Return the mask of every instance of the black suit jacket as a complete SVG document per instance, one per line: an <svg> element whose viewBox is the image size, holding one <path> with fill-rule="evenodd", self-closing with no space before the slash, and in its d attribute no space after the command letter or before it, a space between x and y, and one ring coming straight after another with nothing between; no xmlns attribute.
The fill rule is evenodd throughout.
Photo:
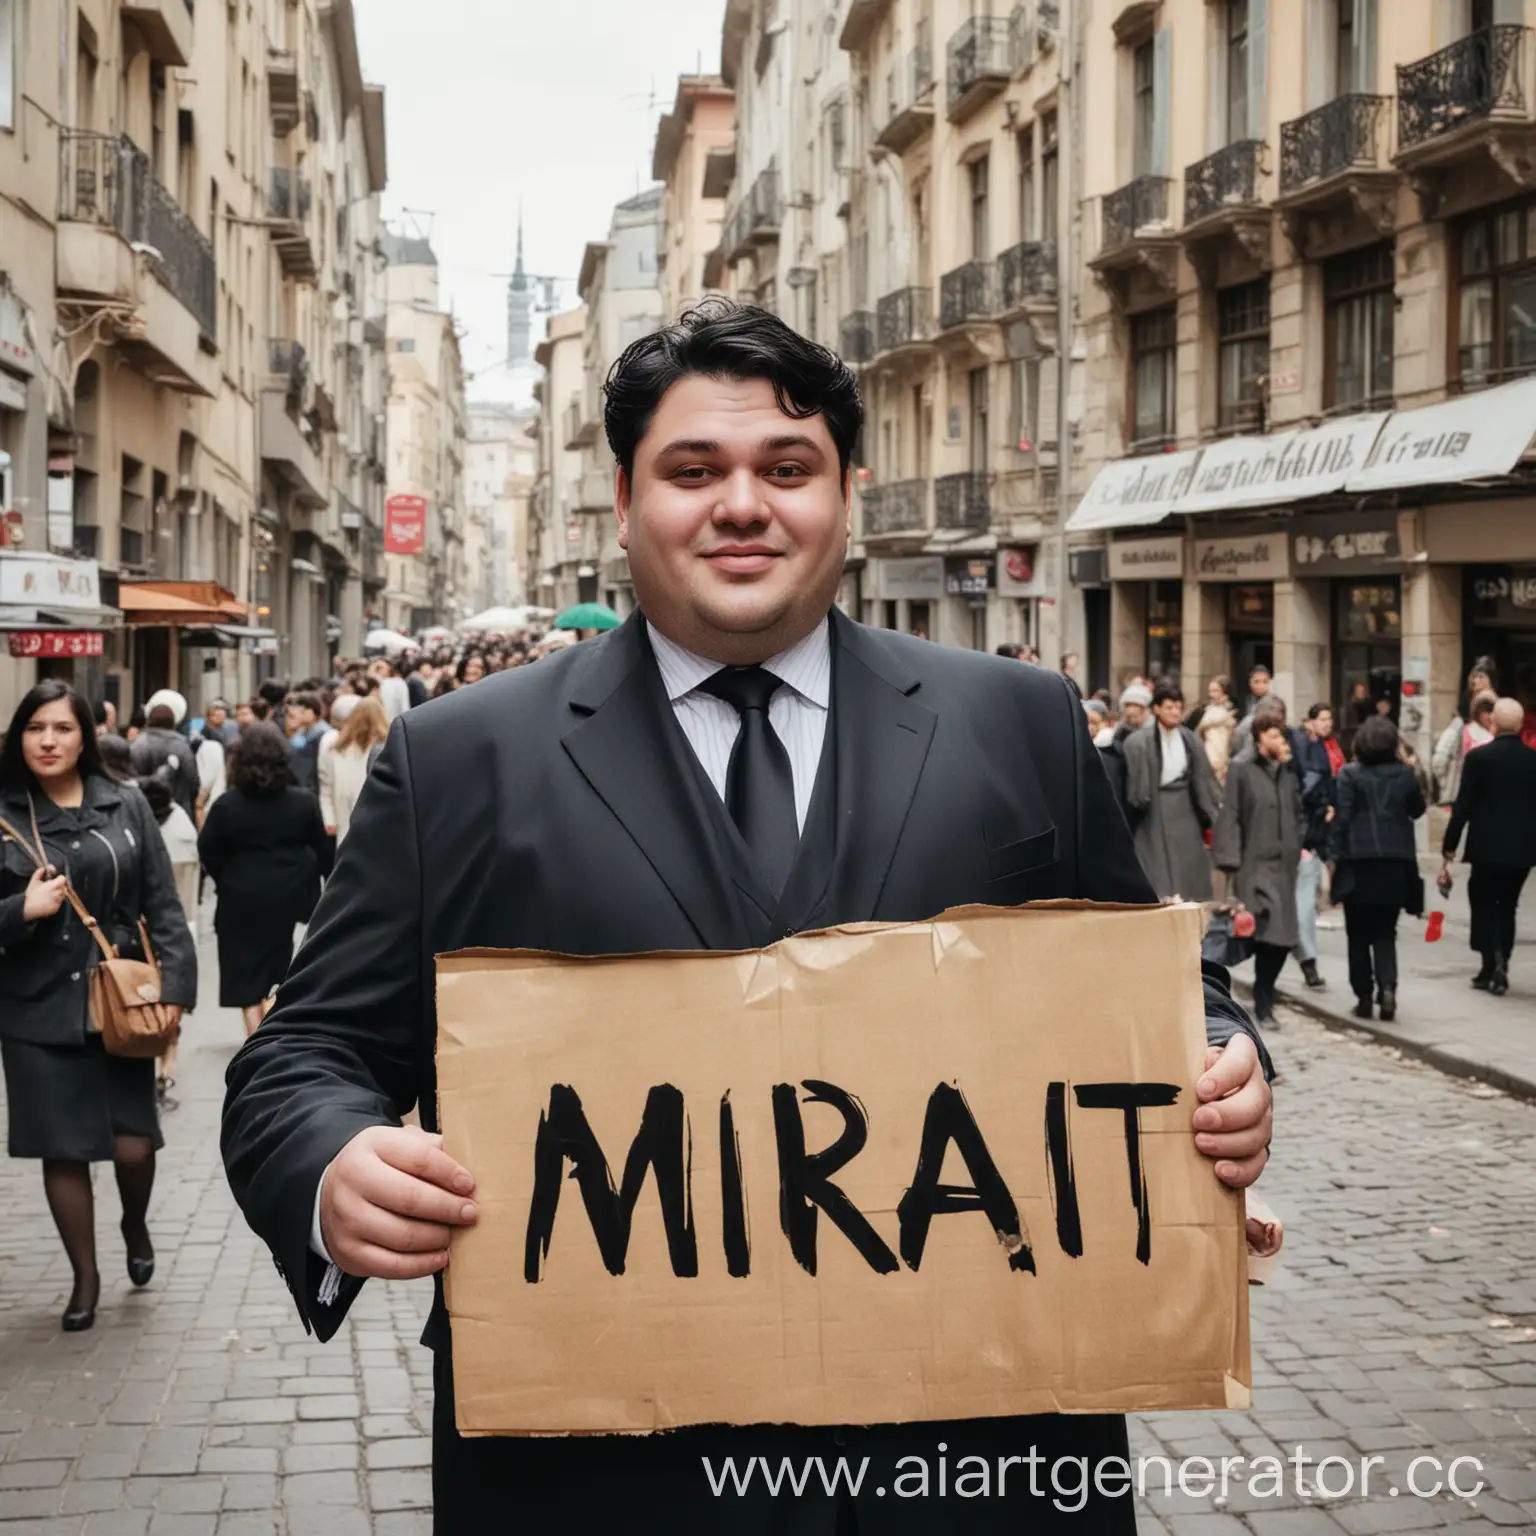
<svg viewBox="0 0 1536 1536"><path fill-rule="evenodd" d="M1442 854L1453 859L1465 829L1467 833L1466 862L1487 867L1516 869L1536 867L1536 750L1526 746L1518 734L1502 734L1465 755L1460 787L1446 831Z"/></svg>
<svg viewBox="0 0 1536 1536"><path fill-rule="evenodd" d="M354 1133L419 1107L423 1126L435 1127L433 956L468 947L526 947L580 954L751 947L818 926L862 920L923 920L954 904L1077 897L1119 902L1154 901L1070 686L1042 669L864 628L833 612L833 706L818 793L835 793L835 828L825 860L801 860L778 904L765 894L740 844L711 830L721 811L675 720L638 615L614 633L460 691L401 717L363 793L337 866L273 1012L230 1065L222 1145L233 1189L253 1227L272 1248L307 1325L329 1338L361 1285L350 1278L332 1307L316 1303L323 1266L308 1247L314 1194L325 1167ZM904 1446L933 1457L938 1439L987 1455L1024 1454L1032 1441L1059 1454L1125 1454L1120 1418L1004 1420L849 1431L707 1428L647 1439L461 1440L453 1433L448 1329L439 1286L425 1341L438 1351L437 1496L439 1531L473 1530L500 1496L576 1518L576 1529L649 1530L636 1490L649 1490L657 1530L834 1532L831 1500L714 1499L700 1470L700 1454L869 1454L887 1473ZM1020 1502L874 1499L868 1486L858 1500L863 1533L1017 1530ZM1250 1026L1214 967L1206 977L1215 1040ZM1129 1499L1065 1523L1075 1533L1135 1529ZM1031 1530L1063 1518L1047 1504L1030 1509Z"/></svg>

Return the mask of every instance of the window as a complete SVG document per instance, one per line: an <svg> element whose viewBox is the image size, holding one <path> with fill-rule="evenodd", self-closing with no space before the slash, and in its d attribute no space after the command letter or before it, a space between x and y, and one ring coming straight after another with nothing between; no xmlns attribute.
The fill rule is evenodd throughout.
<svg viewBox="0 0 1536 1536"><path fill-rule="evenodd" d="M1057 210L1059 179L1059 143L1056 117L1053 113L1041 119L1042 152L1041 165L1041 192L1039 230L1041 241L1055 241L1057 232Z"/></svg>
<svg viewBox="0 0 1536 1536"><path fill-rule="evenodd" d="M1459 241L1460 279L1458 370L1462 387L1475 388L1536 370L1536 205L1527 205L1471 220L1462 227Z"/></svg>
<svg viewBox="0 0 1536 1536"><path fill-rule="evenodd" d="M1356 30L1354 10L1354 0L1336 0L1337 10L1337 22L1335 40L1335 61L1334 68L1335 94L1345 94L1353 90L1356 84Z"/></svg>
<svg viewBox="0 0 1536 1536"><path fill-rule="evenodd" d="M1036 226L1035 215L1035 178L1033 133L1031 128L1025 128L1016 135L1018 175L1018 238L1022 243L1033 239Z"/></svg>
<svg viewBox="0 0 1536 1536"><path fill-rule="evenodd" d="M1011 360L1012 388L1010 423L1010 444L1017 453L1028 454L1035 452L1039 445L1039 415L1041 364L1039 357L1024 357Z"/></svg>
<svg viewBox="0 0 1536 1536"><path fill-rule="evenodd" d="M973 260L984 261L990 256L989 198L990 159L984 155L970 163L968 167L971 245Z"/></svg>
<svg viewBox="0 0 1536 1536"><path fill-rule="evenodd" d="M1175 437L1176 311L1170 306L1131 317L1130 325L1132 361L1131 441L1133 447L1155 447L1172 442Z"/></svg>
<svg viewBox="0 0 1536 1536"><path fill-rule="evenodd" d="M1150 174L1153 169L1153 148L1156 129L1155 40L1149 39L1133 51L1133 94L1132 113L1133 175L1138 178Z"/></svg>
<svg viewBox="0 0 1536 1536"><path fill-rule="evenodd" d="M988 448L989 380L987 366L969 370L968 379L970 424L969 467L973 473L984 473L988 467Z"/></svg>
<svg viewBox="0 0 1536 1536"><path fill-rule="evenodd" d="M1234 144L1249 138L1248 114L1249 0L1226 0L1226 90L1227 144Z"/></svg>
<svg viewBox="0 0 1536 1536"><path fill-rule="evenodd" d="M1219 429L1229 431L1262 426L1264 382L1269 370L1269 340L1270 306L1269 284L1267 278L1219 291L1217 296L1219 348Z"/></svg>
<svg viewBox="0 0 1536 1536"><path fill-rule="evenodd" d="M18 13L20 0L0 0L0 129L14 130L16 123L16 94Z"/></svg>
<svg viewBox="0 0 1536 1536"><path fill-rule="evenodd" d="M1392 404L1394 373L1395 255L1393 243L1388 241L1330 259L1323 266L1326 338L1325 367L1325 405L1338 409L1387 408Z"/></svg>

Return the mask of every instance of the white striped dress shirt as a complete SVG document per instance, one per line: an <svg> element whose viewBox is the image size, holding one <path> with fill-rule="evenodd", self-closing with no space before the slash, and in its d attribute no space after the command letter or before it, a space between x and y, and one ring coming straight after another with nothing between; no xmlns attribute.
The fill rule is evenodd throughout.
<svg viewBox="0 0 1536 1536"><path fill-rule="evenodd" d="M786 684L770 700L769 721L791 761L798 826L803 833L824 744L830 705L830 634L825 621L796 644L760 664ZM740 729L740 717L731 703L699 691L699 685L725 668L721 664L683 649L648 624L648 633L665 688L676 717L712 784L724 801L731 753Z"/></svg>

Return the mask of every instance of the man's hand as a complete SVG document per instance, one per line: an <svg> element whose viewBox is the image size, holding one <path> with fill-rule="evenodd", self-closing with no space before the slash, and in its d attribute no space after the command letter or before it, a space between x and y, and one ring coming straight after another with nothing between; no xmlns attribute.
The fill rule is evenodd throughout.
<svg viewBox="0 0 1536 1536"><path fill-rule="evenodd" d="M1196 1086L1201 1105L1193 1115L1196 1145L1202 1153L1216 1160L1215 1173L1222 1182L1234 1188L1244 1188L1256 1181L1268 1160L1268 1146L1272 1133L1272 1098L1253 1039L1245 1033L1236 1035L1223 1047L1208 1047L1205 1073Z"/></svg>
<svg viewBox="0 0 1536 1536"><path fill-rule="evenodd" d="M467 1199L476 1187L472 1175L442 1151L442 1137L413 1127L374 1126L355 1135L332 1162L323 1179L320 1210L322 1235L327 1252L342 1271L352 1276L399 1279L424 1277L445 1267L450 1227L471 1225L478 1217L477 1207Z"/></svg>

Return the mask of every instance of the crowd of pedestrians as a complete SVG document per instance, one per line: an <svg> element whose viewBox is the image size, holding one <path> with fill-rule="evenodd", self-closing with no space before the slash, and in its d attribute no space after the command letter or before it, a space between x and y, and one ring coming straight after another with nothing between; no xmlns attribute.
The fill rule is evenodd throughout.
<svg viewBox="0 0 1536 1536"><path fill-rule="evenodd" d="M1471 669L1462 708L1440 736L1427 769L1396 730L1388 700L1353 695L1346 705L1348 746L1340 740L1331 703L1315 702L1295 725L1267 667L1255 667L1240 705L1231 678L1213 677L1197 710L1186 718L1183 694L1172 681L1135 679L1116 698L1105 690L1083 701L1086 724L1128 822L1146 873L1161 897L1210 902L1228 923L1240 916L1243 942L1230 953L1251 952L1255 966L1255 1008L1261 1022L1273 1022L1274 988L1288 956L1295 959L1309 988L1327 987L1318 965L1317 916L1323 901L1343 909L1348 942L1348 979L1356 1017L1394 1020L1398 1006L1397 926L1401 915L1426 916L1414 825L1437 802L1447 815L1440 889L1448 897L1454 880L1452 867L1465 832L1472 945L1481 963L1472 985L1499 996L1508 990L1519 895L1536 857L1536 763L1531 720L1519 701L1498 697L1492 663L1482 658Z"/></svg>
<svg viewBox="0 0 1536 1536"><path fill-rule="evenodd" d="M174 1027L198 1002L197 917L203 886L212 882L221 1006L240 1008L248 1035L259 1026L284 975L395 715L506 668L531 664L578 637L554 632L466 636L457 647L403 645L398 656L338 661L329 677L263 681L245 702L209 699L199 720L176 690L155 691L122 722L111 702L88 703L66 682L46 679L23 697L0 739L0 1058L5 1076L10 1157L40 1160L46 1199L73 1272L73 1287L60 1325L68 1332L92 1327L100 1294L91 1164L110 1161L121 1195L128 1278L135 1287L149 1284L156 1264L146 1219L162 1137L161 1112L174 1106L175 1040L157 1058L117 1056L106 1049L90 996L99 951L92 924L119 955L158 964L161 1004Z"/></svg>

